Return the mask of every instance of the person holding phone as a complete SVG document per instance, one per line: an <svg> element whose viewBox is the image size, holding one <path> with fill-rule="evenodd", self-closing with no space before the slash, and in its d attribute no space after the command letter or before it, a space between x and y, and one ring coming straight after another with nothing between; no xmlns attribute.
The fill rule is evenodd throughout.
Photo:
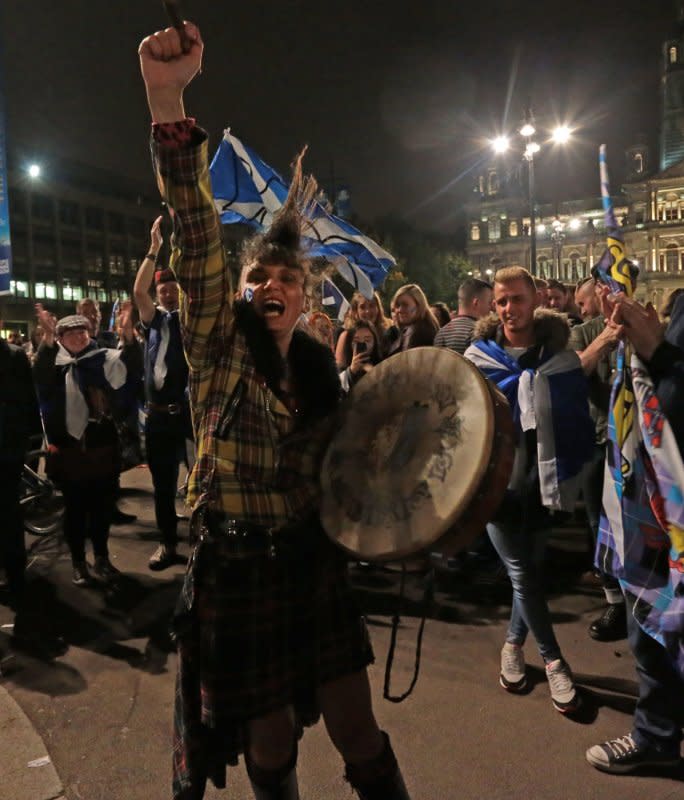
<svg viewBox="0 0 684 800"><path fill-rule="evenodd" d="M353 386L381 360L379 340L374 326L370 322L359 321L349 330L344 352L344 358L351 365L340 373L340 383L345 394L349 392Z"/></svg>

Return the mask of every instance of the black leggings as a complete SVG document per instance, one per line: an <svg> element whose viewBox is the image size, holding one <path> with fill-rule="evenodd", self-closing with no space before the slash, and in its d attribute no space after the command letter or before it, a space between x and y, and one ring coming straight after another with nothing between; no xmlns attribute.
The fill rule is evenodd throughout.
<svg viewBox="0 0 684 800"><path fill-rule="evenodd" d="M85 560L85 542L88 537L91 541L95 557L107 557L109 529L117 491L117 475L107 477L87 480L61 482L61 487L65 503L64 529L65 537L71 553L72 563L76 564Z"/></svg>

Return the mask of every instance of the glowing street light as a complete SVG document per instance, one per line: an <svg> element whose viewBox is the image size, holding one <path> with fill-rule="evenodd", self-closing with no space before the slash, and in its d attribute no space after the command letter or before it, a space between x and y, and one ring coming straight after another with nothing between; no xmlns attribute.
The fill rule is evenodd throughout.
<svg viewBox="0 0 684 800"><path fill-rule="evenodd" d="M510 142L509 138L503 135L501 135L491 140L491 145L495 153L499 154L503 154L508 150L510 146Z"/></svg>
<svg viewBox="0 0 684 800"><path fill-rule="evenodd" d="M536 131L534 125L527 121L520 130L520 135L526 138L528 138L534 135Z"/></svg>
<svg viewBox="0 0 684 800"><path fill-rule="evenodd" d="M572 132L570 128L566 125L560 125L555 128L552 133L552 142L559 144L566 144L571 137Z"/></svg>
<svg viewBox="0 0 684 800"><path fill-rule="evenodd" d="M29 165L28 170L29 177L33 179L37 179L41 174L41 168L39 164L33 163Z"/></svg>
<svg viewBox="0 0 684 800"><path fill-rule="evenodd" d="M569 223L569 227L572 231L576 231L580 229L581 225L581 221L577 218L572 218Z"/></svg>

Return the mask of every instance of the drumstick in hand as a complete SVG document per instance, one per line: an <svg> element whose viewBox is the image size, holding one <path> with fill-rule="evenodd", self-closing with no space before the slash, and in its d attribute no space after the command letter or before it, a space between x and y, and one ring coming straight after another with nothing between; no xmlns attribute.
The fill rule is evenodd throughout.
<svg viewBox="0 0 684 800"><path fill-rule="evenodd" d="M172 26L177 30L180 37L182 49L184 53L189 52L193 44L192 40L188 37L186 32L182 14L180 8L179 0L162 0L165 9Z"/></svg>

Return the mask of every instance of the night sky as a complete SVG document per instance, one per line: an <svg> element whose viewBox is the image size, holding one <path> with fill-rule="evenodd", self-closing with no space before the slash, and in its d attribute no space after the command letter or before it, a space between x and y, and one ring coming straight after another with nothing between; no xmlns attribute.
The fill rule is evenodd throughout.
<svg viewBox="0 0 684 800"><path fill-rule="evenodd" d="M514 130L530 98L539 123L566 120L578 128L574 145L563 156L549 149L539 157L538 176L542 201L598 194L596 147L606 140L616 179L623 165L623 150L641 131L656 145L662 44L672 33L676 17L673 0L537 2L458 2L454 0L349 0L343 3L274 0L264 3L195 0L184 4L185 16L200 25L206 45L204 71L186 94L186 109L211 133L213 149L226 125L282 172L304 142L310 145L307 165L324 183L332 177L351 186L354 209L365 217L396 213L420 226L452 231L458 223L460 204L470 196L473 169L485 154L484 141L503 127ZM27 158L40 161L48 174L51 152L143 179L153 192L147 144L149 118L137 64L137 45L143 36L166 24L160 0L4 0L0 14L7 123L11 164Z"/></svg>

